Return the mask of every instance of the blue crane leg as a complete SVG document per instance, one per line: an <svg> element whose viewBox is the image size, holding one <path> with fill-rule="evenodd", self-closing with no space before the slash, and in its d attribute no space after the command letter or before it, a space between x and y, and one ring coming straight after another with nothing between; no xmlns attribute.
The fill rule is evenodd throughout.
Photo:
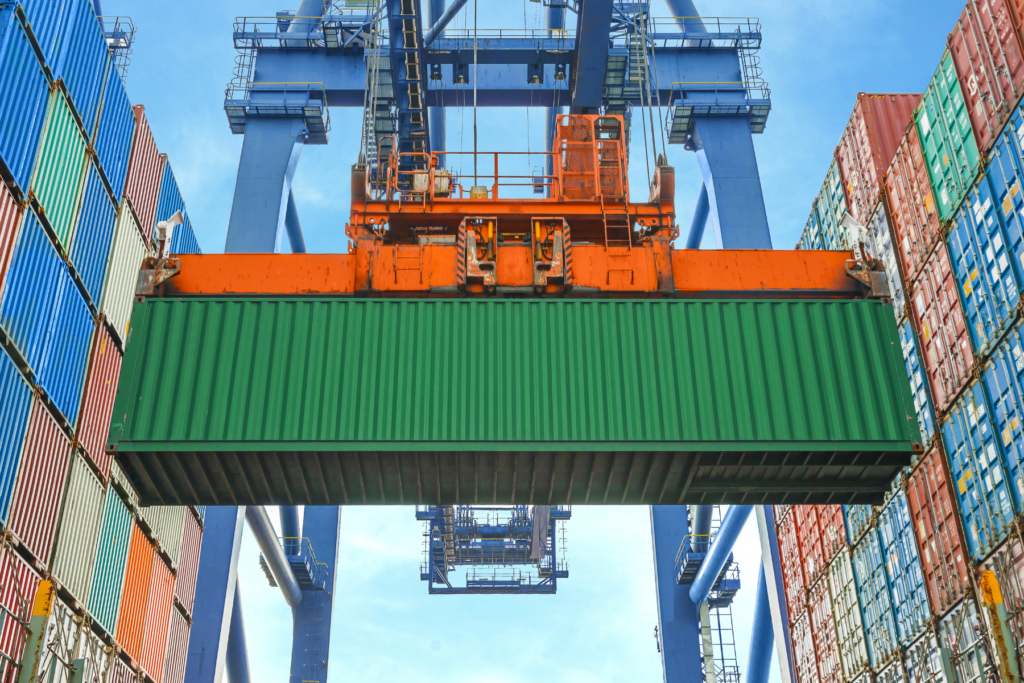
<svg viewBox="0 0 1024 683"><path fill-rule="evenodd" d="M324 590L303 590L303 601L293 609L293 643L289 683L301 683L305 681L318 681L322 683L328 680L329 650L335 590L341 508L336 506L308 506L304 508L302 525L304 537L308 539L316 560L326 573Z"/></svg>
<svg viewBox="0 0 1024 683"><path fill-rule="evenodd" d="M771 666L771 659L774 637L771 612L768 595L764 568L763 563L759 568L758 582L749 653L746 683L767 683Z"/></svg>
<svg viewBox="0 0 1024 683"><path fill-rule="evenodd" d="M686 249L699 249L701 245L706 226L710 208L707 186L702 183L701 188L694 209L690 229L687 237L686 244ZM696 530L695 533L701 533Z"/></svg>
<svg viewBox="0 0 1024 683"><path fill-rule="evenodd" d="M689 590L689 596L694 604L698 605L707 600L708 595L717 578L728 559L734 544L753 508L749 505L734 505L729 507L715 537L714 541Z"/></svg>
<svg viewBox="0 0 1024 683"><path fill-rule="evenodd" d="M701 679L701 665L699 651L700 631L698 613L687 592L687 587L676 584L676 557L680 543L689 530L687 510L686 506L651 506L651 524L654 555L656 587L658 598L659 634L663 667L664 683L698 683Z"/></svg>
<svg viewBox="0 0 1024 683"><path fill-rule="evenodd" d="M236 581L227 647L227 676L230 683L250 683L250 673L247 655L247 648L240 596L240 587Z"/></svg>
<svg viewBox="0 0 1024 683"><path fill-rule="evenodd" d="M221 683L223 679L237 575L237 564L242 535L245 507L207 507L199 563L191 629L188 643L184 683Z"/></svg>
<svg viewBox="0 0 1024 683"><path fill-rule="evenodd" d="M302 148L305 128L302 119L279 118L253 118L247 122L229 223L225 251L229 253L280 253L285 231L284 227L293 178Z"/></svg>
<svg viewBox="0 0 1024 683"><path fill-rule="evenodd" d="M580 3L576 34L576 53L573 60L571 77L572 111L587 114L596 114L602 104L609 49L609 39L613 9L613 0L589 0L585 3Z"/></svg>
<svg viewBox="0 0 1024 683"><path fill-rule="evenodd" d="M469 0L455 0L435 21L433 12L430 19L435 22L424 34L423 40L425 45L429 45L437 38L441 35L444 29L457 15Z"/></svg>
<svg viewBox="0 0 1024 683"><path fill-rule="evenodd" d="M441 107L428 107L428 114L430 130L430 142L431 150L438 154L438 167L444 167L446 162L445 156L441 153L446 150L446 126L445 109ZM430 0L429 4L430 10L430 21L435 22L445 14L445 0ZM443 36L443 31L439 31L440 35Z"/></svg>
<svg viewBox="0 0 1024 683"><path fill-rule="evenodd" d="M293 253L306 253L306 247L293 190L289 190L285 221L285 226L292 254Z"/></svg>
<svg viewBox="0 0 1024 683"><path fill-rule="evenodd" d="M695 144L704 183L708 191L711 218L718 236L718 242L722 249L773 249L749 121L744 118L728 118L696 117L694 123L693 140Z"/></svg>
<svg viewBox="0 0 1024 683"><path fill-rule="evenodd" d="M544 152L548 153L552 151L555 135L558 115L565 112L563 107L544 107L545 133L545 143ZM555 2L548 6L545 16L545 27L550 30L560 30L565 28L565 5L555 6ZM545 176L554 176L554 157L548 154L545 161ZM545 191L550 197L550 185Z"/></svg>
<svg viewBox="0 0 1024 683"><path fill-rule="evenodd" d="M781 568L781 561L773 508L770 504L757 507L757 518L762 554L762 570L765 574L765 581L768 601L771 612L775 646L780 665L780 675L781 683L797 683L794 662L794 656L788 627L789 619Z"/></svg>

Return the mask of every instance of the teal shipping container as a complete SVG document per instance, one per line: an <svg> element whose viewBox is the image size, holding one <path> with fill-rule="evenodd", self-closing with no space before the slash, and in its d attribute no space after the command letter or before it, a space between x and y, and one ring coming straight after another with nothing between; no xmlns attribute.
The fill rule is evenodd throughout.
<svg viewBox="0 0 1024 683"><path fill-rule="evenodd" d="M88 612L108 633L115 634L124 581L129 546L133 524L133 516L115 489L111 487L104 501L103 516L87 605Z"/></svg>

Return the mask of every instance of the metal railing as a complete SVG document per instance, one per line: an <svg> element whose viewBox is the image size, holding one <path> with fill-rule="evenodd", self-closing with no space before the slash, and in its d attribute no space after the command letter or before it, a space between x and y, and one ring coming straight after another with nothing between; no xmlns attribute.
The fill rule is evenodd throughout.
<svg viewBox="0 0 1024 683"><path fill-rule="evenodd" d="M323 82L251 82L237 83L233 81L225 88L225 100L244 104L238 104L239 107L258 107L268 110L263 115L296 116L309 117L322 114L326 132L331 130L331 122L325 86ZM321 99L318 103L315 99L304 102L280 102L252 103L251 99L253 92L282 93L306 93L317 89L310 86L317 86L321 94Z"/></svg>
<svg viewBox="0 0 1024 683"><path fill-rule="evenodd" d="M748 17L649 17L647 29L653 40L665 42L663 46L678 45L682 40L685 46L698 48L721 47L733 47L744 50L756 50L760 48L762 37L762 27L758 18Z"/></svg>
<svg viewBox="0 0 1024 683"><path fill-rule="evenodd" d="M120 75L123 81L127 79L127 74L130 64L136 32L136 28L131 18L127 16L102 16L98 17L101 22L108 47L111 53L114 67Z"/></svg>

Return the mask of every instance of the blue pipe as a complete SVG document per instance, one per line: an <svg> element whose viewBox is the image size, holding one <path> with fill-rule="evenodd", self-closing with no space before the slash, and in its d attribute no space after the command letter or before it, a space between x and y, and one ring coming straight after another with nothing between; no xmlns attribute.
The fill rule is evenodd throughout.
<svg viewBox="0 0 1024 683"><path fill-rule="evenodd" d="M690 228L686 242L686 249L699 249L701 245L710 212L710 202L707 187L703 182L701 187L694 209Z"/></svg>
<svg viewBox="0 0 1024 683"><path fill-rule="evenodd" d="M693 528L691 532L694 538L691 544L692 549L697 552L707 552L709 548L709 544L713 510L713 506L709 505L696 505L690 507L694 514Z"/></svg>
<svg viewBox="0 0 1024 683"><path fill-rule="evenodd" d="M689 31L704 32L705 27L695 6L692 0L665 0L668 6L672 17L675 17L678 25L683 32Z"/></svg>
<svg viewBox="0 0 1024 683"><path fill-rule="evenodd" d="M439 37L445 28L466 4L468 0L455 0L435 22L423 37L424 46L428 46L432 42Z"/></svg>
<svg viewBox="0 0 1024 683"><path fill-rule="evenodd" d="M754 506L746 505L742 506L732 505L728 510L718 530L711 548L690 588L689 595L693 603L698 605L707 600L710 591L727 561L737 538Z"/></svg>
<svg viewBox="0 0 1024 683"><path fill-rule="evenodd" d="M286 211L285 220L285 227L292 253L306 253L306 246L304 240L301 224L297 210L293 189L290 189ZM286 537L290 534L284 534Z"/></svg>
<svg viewBox="0 0 1024 683"><path fill-rule="evenodd" d="M250 673L247 656L247 649L239 586L236 580L227 646L226 659L227 672L230 683L250 683Z"/></svg>
<svg viewBox="0 0 1024 683"><path fill-rule="evenodd" d="M298 510L298 506L280 506L279 511L281 526L281 535L286 539L297 539L301 537L301 531ZM283 544L286 553L296 555L301 551L301 542L285 540Z"/></svg>
<svg viewBox="0 0 1024 683"><path fill-rule="evenodd" d="M92 0L93 8L95 13L97 17L103 16L101 5L101 0Z"/></svg>
<svg viewBox="0 0 1024 683"><path fill-rule="evenodd" d="M763 563L759 568L757 590L749 652L746 683L768 683L771 666L771 657L774 641L774 632L773 628Z"/></svg>

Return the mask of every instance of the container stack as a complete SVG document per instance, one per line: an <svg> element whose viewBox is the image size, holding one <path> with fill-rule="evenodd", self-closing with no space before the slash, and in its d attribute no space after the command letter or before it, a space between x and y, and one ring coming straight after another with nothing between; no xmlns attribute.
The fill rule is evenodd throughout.
<svg viewBox="0 0 1024 683"><path fill-rule="evenodd" d="M1024 643L1024 543L1021 528L1024 500L1024 326L1020 293L1024 283L1024 50L1022 0L969 0L948 37L946 49L922 95L860 95L797 248L851 249L857 241L884 264L923 446L922 455L896 479L882 507L843 506L847 547L838 549L825 573L837 641L806 619L816 596L824 594L816 544L808 531L793 532L831 506L794 507L776 512L792 638L801 683L839 677L847 683L864 674L888 682L1004 680L1018 668L1017 643ZM844 562L850 557L861 632L852 616ZM843 674L835 674L833 649L838 652ZM868 649L864 665L860 645L862 639Z"/></svg>
<svg viewBox="0 0 1024 683"><path fill-rule="evenodd" d="M25 620L40 581L46 577L57 587L58 600L39 677L65 676L62 662L86 658L101 681L148 679L157 683L180 683L183 676L202 533L201 510L183 507L145 508L104 447L130 324L135 287L142 259L154 253L153 225L181 209L187 221L174 232L171 249L180 253L200 252L168 159L158 151L141 106L132 107L125 89L121 65L89 0L66 0L62 2L0 3L0 359L0 672L21 664L27 634L16 619L3 619L4 611Z"/></svg>

